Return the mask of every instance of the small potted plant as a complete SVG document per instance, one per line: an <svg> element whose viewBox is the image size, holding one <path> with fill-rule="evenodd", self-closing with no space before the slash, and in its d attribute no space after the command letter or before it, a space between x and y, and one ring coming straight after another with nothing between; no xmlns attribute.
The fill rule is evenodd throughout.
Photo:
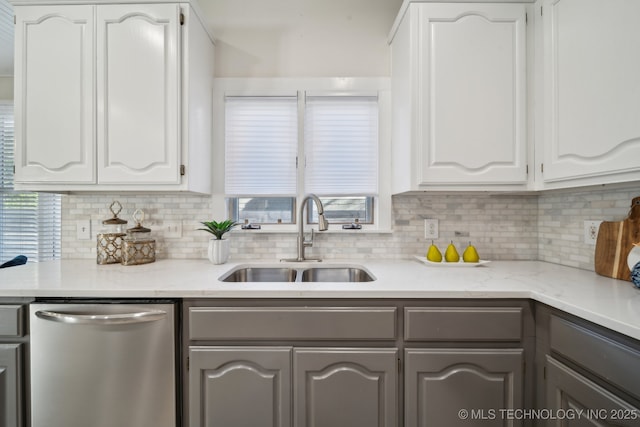
<svg viewBox="0 0 640 427"><path fill-rule="evenodd" d="M202 222L200 223L206 227L198 229L212 234L214 237L210 239L208 247L208 259L214 264L223 264L228 260L230 249L229 240L223 238L224 234L232 230L238 223L231 220L220 221L222 222L210 221Z"/></svg>

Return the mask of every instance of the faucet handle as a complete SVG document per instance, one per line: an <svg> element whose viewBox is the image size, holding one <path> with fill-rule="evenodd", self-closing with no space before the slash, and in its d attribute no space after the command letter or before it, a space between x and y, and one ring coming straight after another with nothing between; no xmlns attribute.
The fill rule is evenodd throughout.
<svg viewBox="0 0 640 427"><path fill-rule="evenodd" d="M310 240L304 239L303 242L304 247L311 247L313 246L314 234L314 230L315 229L311 228L311 233Z"/></svg>

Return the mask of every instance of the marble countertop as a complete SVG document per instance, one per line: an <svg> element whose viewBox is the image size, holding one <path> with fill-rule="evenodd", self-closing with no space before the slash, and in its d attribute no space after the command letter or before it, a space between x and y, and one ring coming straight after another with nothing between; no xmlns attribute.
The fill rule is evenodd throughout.
<svg viewBox="0 0 640 427"><path fill-rule="evenodd" d="M605 278L593 272L536 261L499 261L476 267L440 267L428 266L414 259L399 261L361 260L352 262L332 261L310 264L290 264L298 269L305 266L356 265L362 266L375 276L376 281L361 283L226 283L217 279L231 269L243 265L288 265L277 261L244 262L215 265L203 260L160 260L154 263L136 266L108 265L96 265L95 260L67 260L28 264L0 270L0 297L78 297L101 298L384 298L412 299L417 298L530 298L640 340L640 291L629 282Z"/></svg>

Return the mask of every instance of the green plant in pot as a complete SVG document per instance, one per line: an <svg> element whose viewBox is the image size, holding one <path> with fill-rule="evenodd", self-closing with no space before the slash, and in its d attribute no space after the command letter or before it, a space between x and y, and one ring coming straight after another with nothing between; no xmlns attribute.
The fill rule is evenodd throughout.
<svg viewBox="0 0 640 427"><path fill-rule="evenodd" d="M214 238L210 239L208 249L208 259L214 264L223 264L228 260L229 254L229 240L223 238L224 234L232 230L238 223L230 219L219 222L215 221L206 221L200 223L206 227L198 229L213 234Z"/></svg>

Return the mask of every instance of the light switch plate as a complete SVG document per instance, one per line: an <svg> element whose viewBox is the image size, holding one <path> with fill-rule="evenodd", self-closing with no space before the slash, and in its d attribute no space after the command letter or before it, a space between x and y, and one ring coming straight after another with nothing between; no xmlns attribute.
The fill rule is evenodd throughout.
<svg viewBox="0 0 640 427"><path fill-rule="evenodd" d="M80 220L76 222L77 226L77 239L80 240L90 240L91 238L91 221L89 220Z"/></svg>
<svg viewBox="0 0 640 427"><path fill-rule="evenodd" d="M160 227L161 232L164 237L168 239L181 238L182 236L182 220L177 220L175 221L163 221Z"/></svg>

